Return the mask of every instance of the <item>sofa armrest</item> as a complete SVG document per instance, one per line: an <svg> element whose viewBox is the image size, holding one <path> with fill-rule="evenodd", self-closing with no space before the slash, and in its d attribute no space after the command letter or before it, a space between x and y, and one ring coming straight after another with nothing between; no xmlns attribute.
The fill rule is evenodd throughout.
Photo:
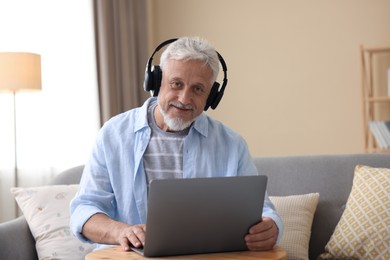
<svg viewBox="0 0 390 260"><path fill-rule="evenodd" d="M35 241L32 235L24 216L22 216L8 222L0 223L0 259L17 259L36 260L38 259L35 246Z"/></svg>

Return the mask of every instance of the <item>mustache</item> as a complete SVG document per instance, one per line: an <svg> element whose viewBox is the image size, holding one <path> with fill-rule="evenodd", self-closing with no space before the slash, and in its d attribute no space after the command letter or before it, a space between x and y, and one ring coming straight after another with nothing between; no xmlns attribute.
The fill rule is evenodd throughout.
<svg viewBox="0 0 390 260"><path fill-rule="evenodd" d="M189 104L187 105L183 104L180 102L175 101L171 101L170 103L169 101L169 105L176 107L180 109L192 110L193 108L193 106Z"/></svg>

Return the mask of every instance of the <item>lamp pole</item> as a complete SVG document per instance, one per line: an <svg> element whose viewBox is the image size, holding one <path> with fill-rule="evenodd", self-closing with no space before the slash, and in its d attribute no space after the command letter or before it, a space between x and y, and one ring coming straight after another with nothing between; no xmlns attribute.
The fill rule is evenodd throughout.
<svg viewBox="0 0 390 260"><path fill-rule="evenodd" d="M17 129L16 110L16 93L17 92L13 91L13 100L14 124L14 183L15 187L17 187L19 186L18 179L18 172L17 153ZM17 205L16 204L15 211L15 216L17 217L19 213L19 210Z"/></svg>

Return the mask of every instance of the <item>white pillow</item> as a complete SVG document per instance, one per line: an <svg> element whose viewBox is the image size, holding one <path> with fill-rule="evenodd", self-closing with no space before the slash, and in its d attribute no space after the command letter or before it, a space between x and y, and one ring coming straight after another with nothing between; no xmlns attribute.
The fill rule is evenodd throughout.
<svg viewBox="0 0 390 260"><path fill-rule="evenodd" d="M270 196L269 198L273 203L282 220L284 228L283 231L284 232L281 240L280 245L287 253L287 259L292 259L296 260L303 259L308 259L309 245L312 223L319 199L319 193L310 193L310 194L286 196L282 197Z"/></svg>
<svg viewBox="0 0 390 260"><path fill-rule="evenodd" d="M33 236L36 242L36 248L39 259L84 259L85 255L93 250L96 245L82 243L70 233L69 222L70 217L69 208L70 200L74 197L79 185L53 185L49 186L26 188L11 188L11 192L14 196L26 219Z"/></svg>

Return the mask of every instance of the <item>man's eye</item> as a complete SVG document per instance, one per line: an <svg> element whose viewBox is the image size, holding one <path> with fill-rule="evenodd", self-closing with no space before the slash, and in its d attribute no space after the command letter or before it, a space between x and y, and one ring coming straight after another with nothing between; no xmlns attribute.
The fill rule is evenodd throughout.
<svg viewBox="0 0 390 260"><path fill-rule="evenodd" d="M182 84L179 82L172 82L171 85L172 88L180 88Z"/></svg>
<svg viewBox="0 0 390 260"><path fill-rule="evenodd" d="M201 86L197 86L194 88L195 92L199 93L203 93L204 91L204 90Z"/></svg>

